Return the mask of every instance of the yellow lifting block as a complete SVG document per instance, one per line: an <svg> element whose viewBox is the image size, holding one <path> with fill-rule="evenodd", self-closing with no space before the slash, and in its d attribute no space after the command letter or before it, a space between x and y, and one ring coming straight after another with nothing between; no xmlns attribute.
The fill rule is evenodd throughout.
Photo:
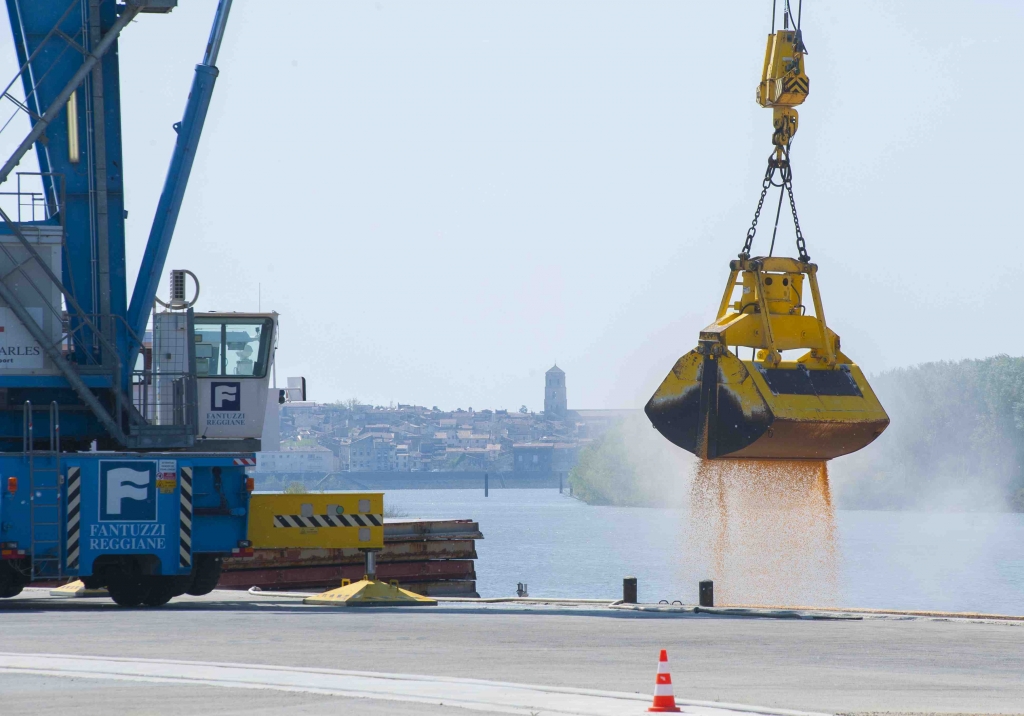
<svg viewBox="0 0 1024 716"><path fill-rule="evenodd" d="M305 599L302 603L313 605L327 605L351 607L414 606L437 606L436 600L399 588L396 581L389 583L365 578L352 584L344 584L349 580L343 580L343 586Z"/></svg>
<svg viewBox="0 0 1024 716"><path fill-rule="evenodd" d="M382 549L384 543L383 492L331 492L307 494L256 493L251 496L248 535L254 549L317 548L343 548Z"/></svg>
<svg viewBox="0 0 1024 716"><path fill-rule="evenodd" d="M764 108L785 107L794 107L804 102L809 93L809 80L804 69L804 48L798 31L786 29L769 35L766 50L761 80L756 91L756 101Z"/></svg>
<svg viewBox="0 0 1024 716"><path fill-rule="evenodd" d="M809 94L809 79L804 70L804 57L805 51L799 30L786 29L769 35L766 49L761 81L756 88L756 102L763 107L773 109L773 143L778 149L780 161L782 148L787 148L798 128L799 118L795 107L803 103Z"/></svg>

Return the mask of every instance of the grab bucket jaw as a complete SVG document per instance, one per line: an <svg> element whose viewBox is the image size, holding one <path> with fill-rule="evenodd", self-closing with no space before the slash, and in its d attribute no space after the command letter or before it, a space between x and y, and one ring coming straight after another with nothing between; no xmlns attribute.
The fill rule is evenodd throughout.
<svg viewBox="0 0 1024 716"><path fill-rule="evenodd" d="M850 362L839 363L836 369L812 370L800 364L781 363L778 368L766 368L754 361L742 361L729 351L718 355L702 355L696 349L681 358L644 409L652 423L669 441L702 458L779 459L832 459L863 448L881 434L890 421L859 368Z"/></svg>

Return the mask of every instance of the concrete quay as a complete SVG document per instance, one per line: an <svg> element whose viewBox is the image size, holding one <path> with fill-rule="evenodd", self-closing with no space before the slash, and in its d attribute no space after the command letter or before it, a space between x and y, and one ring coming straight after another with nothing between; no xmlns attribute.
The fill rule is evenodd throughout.
<svg viewBox="0 0 1024 716"><path fill-rule="evenodd" d="M642 611L589 603L447 601L431 609L352 609L306 606L295 597L219 590L205 597L179 599L164 608L124 610L106 599L61 599L31 588L17 598L0 601L0 695L5 715L74 709L76 714L142 713L267 714L273 713L436 714L483 713L611 715L645 713L653 688L658 649L668 649L677 699L685 712L709 716L733 713L1024 713L1024 621L877 614L789 613L782 618L752 618L750 614L695 614L692 609Z"/></svg>

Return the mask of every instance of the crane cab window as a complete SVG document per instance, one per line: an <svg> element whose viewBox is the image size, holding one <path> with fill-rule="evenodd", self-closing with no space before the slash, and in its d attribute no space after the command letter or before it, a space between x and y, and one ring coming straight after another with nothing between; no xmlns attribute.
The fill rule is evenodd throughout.
<svg viewBox="0 0 1024 716"><path fill-rule="evenodd" d="M196 373L198 377L215 376L239 376L262 377L266 375L274 322L270 319L227 319L221 316L195 316L195 341Z"/></svg>

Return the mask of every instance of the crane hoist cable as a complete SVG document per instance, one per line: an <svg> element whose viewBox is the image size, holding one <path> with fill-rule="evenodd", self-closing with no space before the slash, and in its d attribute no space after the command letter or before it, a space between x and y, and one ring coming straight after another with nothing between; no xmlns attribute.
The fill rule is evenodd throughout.
<svg viewBox="0 0 1024 716"><path fill-rule="evenodd" d="M803 103L809 94L809 79L804 70L804 57L807 53L800 26L802 18L802 0L799 0L798 10L794 20L790 0L783 0L783 30L775 32L776 2L773 1L772 32L768 38L761 81L756 89L756 101L763 107L773 109L772 151L762 183L762 189L751 225L747 232L739 258L745 260L749 258L758 223L765 199L770 188L778 186L780 193L769 256L773 255L782 205L783 193L787 193L793 219L799 260L805 263L810 261L798 216L792 184L791 145L799 123L798 111L794 108Z"/></svg>

